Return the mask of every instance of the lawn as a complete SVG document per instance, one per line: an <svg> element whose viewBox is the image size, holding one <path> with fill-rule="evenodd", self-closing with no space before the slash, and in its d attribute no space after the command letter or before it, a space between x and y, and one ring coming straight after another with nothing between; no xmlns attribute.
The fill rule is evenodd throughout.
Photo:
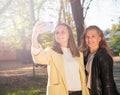
<svg viewBox="0 0 120 95"><path fill-rule="evenodd" d="M0 77L0 82L1 80L0 85L0 95L45 95L46 91L47 77L46 75L38 75L34 77L32 76L23 76L7 77ZM1 82L4 80L6 82Z"/></svg>

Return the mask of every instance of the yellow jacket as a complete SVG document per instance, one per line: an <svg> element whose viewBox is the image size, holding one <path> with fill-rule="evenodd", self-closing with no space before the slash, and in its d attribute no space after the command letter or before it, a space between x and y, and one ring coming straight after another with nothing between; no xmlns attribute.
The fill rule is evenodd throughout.
<svg viewBox="0 0 120 95"><path fill-rule="evenodd" d="M56 52L51 49L46 49L48 50L41 50L39 54L35 55L32 54L34 62L40 64L47 64L48 76L47 92L47 95L69 95L68 92L67 86L66 84L65 73L64 68L64 64L63 60L62 55ZM75 57L75 58L78 62L80 70L81 83L82 87L82 95L89 95L89 94L86 84L86 78L84 68L83 59L83 55L84 54L80 53L80 57Z"/></svg>

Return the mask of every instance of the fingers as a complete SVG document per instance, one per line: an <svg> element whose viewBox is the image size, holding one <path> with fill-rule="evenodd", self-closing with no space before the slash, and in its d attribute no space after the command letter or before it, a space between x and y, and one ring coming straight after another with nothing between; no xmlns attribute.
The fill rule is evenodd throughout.
<svg viewBox="0 0 120 95"><path fill-rule="evenodd" d="M45 23L43 23L37 22L35 26L35 28L41 30L45 27Z"/></svg>
<svg viewBox="0 0 120 95"><path fill-rule="evenodd" d="M46 22L37 22L34 28L34 32L39 33L39 34L45 32L47 30L47 26Z"/></svg>
<svg viewBox="0 0 120 95"><path fill-rule="evenodd" d="M37 35L47 32L52 31L53 27L53 22L42 22L38 21L35 25L33 29L33 35L37 36Z"/></svg>
<svg viewBox="0 0 120 95"><path fill-rule="evenodd" d="M53 23L51 22L42 22L38 21L35 25L33 29L32 40L32 44L33 42L34 46L38 46L38 42L37 38L40 36L38 35L51 30L53 26Z"/></svg>

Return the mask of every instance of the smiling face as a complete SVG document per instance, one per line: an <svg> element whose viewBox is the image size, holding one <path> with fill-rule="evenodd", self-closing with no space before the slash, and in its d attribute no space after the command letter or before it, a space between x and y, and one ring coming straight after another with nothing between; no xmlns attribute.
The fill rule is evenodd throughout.
<svg viewBox="0 0 120 95"><path fill-rule="evenodd" d="M60 25L56 27L54 36L57 43L59 43L61 47L67 47L69 36L69 32L66 26L62 25Z"/></svg>
<svg viewBox="0 0 120 95"><path fill-rule="evenodd" d="M95 29L90 29L92 30L88 30L86 33L85 40L87 45L90 49L90 52L94 52L97 51L98 47L99 49L99 43L101 40L101 38L99 34Z"/></svg>

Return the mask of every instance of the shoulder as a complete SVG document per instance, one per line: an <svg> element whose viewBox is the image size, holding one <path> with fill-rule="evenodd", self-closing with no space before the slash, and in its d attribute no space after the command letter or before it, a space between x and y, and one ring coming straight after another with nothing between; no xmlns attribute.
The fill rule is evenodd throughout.
<svg viewBox="0 0 120 95"><path fill-rule="evenodd" d="M79 51L80 56L83 56L83 52Z"/></svg>
<svg viewBox="0 0 120 95"><path fill-rule="evenodd" d="M52 51L51 47L48 47L44 49L44 52L47 54L52 54L53 50Z"/></svg>
<svg viewBox="0 0 120 95"><path fill-rule="evenodd" d="M104 50L99 50L95 55L94 60L98 60L96 61L102 65L107 65L113 64L113 60L111 56ZM105 64L103 64L103 63L104 63Z"/></svg>
<svg viewBox="0 0 120 95"><path fill-rule="evenodd" d="M48 51L52 50L51 49L51 47L47 47L43 50Z"/></svg>
<svg viewBox="0 0 120 95"><path fill-rule="evenodd" d="M107 59L105 60L110 59L112 60L112 58L105 50L102 49L98 50L98 52L94 55L100 59L105 59L103 60Z"/></svg>
<svg viewBox="0 0 120 95"><path fill-rule="evenodd" d="M50 47L48 47L44 49L46 52L56 52Z"/></svg>
<svg viewBox="0 0 120 95"><path fill-rule="evenodd" d="M79 51L80 56L78 57L83 60L83 52Z"/></svg>
<svg viewBox="0 0 120 95"><path fill-rule="evenodd" d="M49 47L45 48L45 51L52 55L56 55L60 54L51 48L53 47Z"/></svg>
<svg viewBox="0 0 120 95"><path fill-rule="evenodd" d="M79 55L78 59L82 65L84 61L83 52L79 52L80 56Z"/></svg>

